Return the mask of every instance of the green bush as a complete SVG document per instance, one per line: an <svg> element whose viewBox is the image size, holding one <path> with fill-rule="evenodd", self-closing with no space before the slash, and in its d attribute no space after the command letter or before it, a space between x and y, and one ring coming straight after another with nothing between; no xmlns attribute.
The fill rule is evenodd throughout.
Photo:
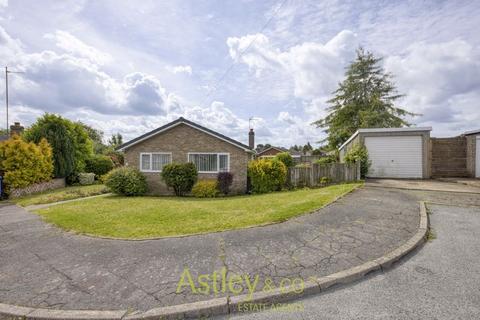
<svg viewBox="0 0 480 320"><path fill-rule="evenodd" d="M268 160L270 159L258 159L250 162L248 166L248 175L250 178L253 193L263 193L280 190L284 185L286 181L287 173L287 168L284 163L276 159Z"/></svg>
<svg viewBox="0 0 480 320"><path fill-rule="evenodd" d="M212 179L203 179L205 180L201 180L197 181L195 185L193 186L192 191L193 196L200 198L212 198L217 196L219 192L218 187L217 181Z"/></svg>
<svg viewBox="0 0 480 320"><path fill-rule="evenodd" d="M354 164L358 162L360 162L360 167L361 177L364 178L368 172L371 162L369 161L367 148L362 145L358 144L355 144L346 154L344 159L346 164Z"/></svg>
<svg viewBox="0 0 480 320"><path fill-rule="evenodd" d="M230 188L233 182L233 174L229 172L219 172L217 176L217 184L219 191L225 195L226 195L230 192Z"/></svg>
<svg viewBox="0 0 480 320"><path fill-rule="evenodd" d="M95 174L93 173L79 173L78 176L78 181L80 185L90 185L94 184L95 180Z"/></svg>
<svg viewBox="0 0 480 320"><path fill-rule="evenodd" d="M330 155L321 158L315 161L315 164L323 165L328 164L335 163L337 162L337 158L334 156Z"/></svg>
<svg viewBox="0 0 480 320"><path fill-rule="evenodd" d="M145 194L147 190L147 185L146 178L138 169L127 167L122 167L113 170L108 173L105 179L105 183L108 188L113 192L120 195L129 196L136 196Z"/></svg>
<svg viewBox="0 0 480 320"><path fill-rule="evenodd" d="M331 179L329 177L323 176L325 177L321 177L319 181L319 182L321 186L325 186L329 184L330 182L331 184Z"/></svg>
<svg viewBox="0 0 480 320"><path fill-rule="evenodd" d="M97 178L107 173L113 169L114 165L110 157L102 155L94 155L86 159L85 164L85 170L86 172L90 172L95 174Z"/></svg>
<svg viewBox="0 0 480 320"><path fill-rule="evenodd" d="M32 184L51 180L53 172L53 164L52 149L45 139L41 139L38 145L32 142L26 142L16 135L11 138L0 143L0 167L4 173L4 181L7 192L11 189L27 187Z"/></svg>
<svg viewBox="0 0 480 320"><path fill-rule="evenodd" d="M281 152L283 153L279 153L273 158L280 161L288 168L293 167L295 164L293 157L287 152Z"/></svg>
<svg viewBox="0 0 480 320"><path fill-rule="evenodd" d="M192 162L179 164L177 163L171 163L164 166L162 170L161 176L167 186L172 188L177 196L183 196L191 191L198 177L198 173L196 167Z"/></svg>

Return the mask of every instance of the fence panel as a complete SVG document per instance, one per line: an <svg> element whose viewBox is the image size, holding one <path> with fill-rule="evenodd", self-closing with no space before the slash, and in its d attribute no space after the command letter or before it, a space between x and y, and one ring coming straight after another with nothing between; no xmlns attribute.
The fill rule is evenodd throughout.
<svg viewBox="0 0 480 320"><path fill-rule="evenodd" d="M360 175L359 164L331 163L333 164L313 164L307 167L295 167L289 168L288 175L288 182L295 187L317 187L322 185L321 180L326 178L329 181L335 183L355 181L360 179Z"/></svg>

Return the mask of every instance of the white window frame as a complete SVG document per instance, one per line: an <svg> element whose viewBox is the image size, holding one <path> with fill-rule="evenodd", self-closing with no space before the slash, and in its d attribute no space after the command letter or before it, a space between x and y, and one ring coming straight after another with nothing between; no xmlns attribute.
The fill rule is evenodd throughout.
<svg viewBox="0 0 480 320"><path fill-rule="evenodd" d="M150 168L152 168L153 156L151 155L169 155L170 157L170 162L168 163L172 163L172 152L141 152L139 158L139 168L141 172L153 172L157 173L163 171L161 170L151 170L153 169L148 170L144 170L142 167L142 156L145 155L149 155L150 157Z"/></svg>
<svg viewBox="0 0 480 320"><path fill-rule="evenodd" d="M230 172L230 153L220 152L188 152L187 155L187 162L190 162L190 155L201 154L213 154L217 155L217 170L215 171L198 171L198 173L219 173L220 159L220 155L226 155L227 157L227 170L221 172Z"/></svg>

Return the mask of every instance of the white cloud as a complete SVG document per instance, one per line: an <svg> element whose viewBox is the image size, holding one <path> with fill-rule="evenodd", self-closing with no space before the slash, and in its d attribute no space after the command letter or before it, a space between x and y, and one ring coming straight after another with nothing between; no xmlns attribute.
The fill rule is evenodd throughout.
<svg viewBox="0 0 480 320"><path fill-rule="evenodd" d="M188 65L181 65L177 66L167 66L166 69L174 74L178 74L183 73L190 75L192 74L192 67Z"/></svg>
<svg viewBox="0 0 480 320"><path fill-rule="evenodd" d="M281 51L271 45L268 38L264 34L249 35L238 38L233 36L227 39L230 55L235 62L240 62L245 64L258 75L265 69L279 69L290 76L294 83L294 95L300 98L309 99L330 94L335 88L338 82L343 76L344 68L354 57L358 43L356 35L352 31L345 30L340 32L328 42L324 44L313 42L306 42L291 48L285 51Z"/></svg>
<svg viewBox="0 0 480 320"><path fill-rule="evenodd" d="M102 52L98 50L93 47L86 44L71 34L65 31L58 30L53 34L46 34L43 38L50 39L56 41L56 46L75 56L80 57L86 58L99 65L103 65L107 63L111 62L112 58L109 54Z"/></svg>
<svg viewBox="0 0 480 320"><path fill-rule="evenodd" d="M61 53L48 50L31 53L26 52L21 42L11 37L0 26L0 54L8 60L12 61L17 69L25 71L25 73L12 79L11 84L12 95L11 120L21 122L28 125L44 112L52 112L61 114L73 120L78 120L102 129L107 135L120 132L128 139L133 138L179 117L183 116L241 141L246 141L248 129L248 121L239 117L222 102L215 101L208 107L191 106L180 97L166 89L155 76L140 72L129 73L119 80L104 71L102 67L107 55L73 37L69 34L58 32L54 35L58 46L67 52ZM181 66L184 70L188 70L187 66ZM5 116L2 108L0 116Z"/></svg>
<svg viewBox="0 0 480 320"><path fill-rule="evenodd" d="M468 128L476 128L480 122L480 113L478 108L480 81L480 48L471 45L465 41L457 39L448 42L438 43L430 43L420 42L412 44L403 55L390 56L385 59L385 69L395 74L395 81L398 85L399 91L406 94L403 104L408 110L424 115L414 120L423 124L435 124L433 130L445 134L451 133L458 134ZM458 131L458 128L463 126L464 130ZM442 129L438 130L439 124L442 124Z"/></svg>
<svg viewBox="0 0 480 320"><path fill-rule="evenodd" d="M8 0L0 0L0 8L3 8L8 7Z"/></svg>

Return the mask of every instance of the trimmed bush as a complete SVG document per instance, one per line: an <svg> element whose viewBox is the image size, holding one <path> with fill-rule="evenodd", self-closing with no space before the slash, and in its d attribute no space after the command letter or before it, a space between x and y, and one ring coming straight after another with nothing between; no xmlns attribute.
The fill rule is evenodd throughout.
<svg viewBox="0 0 480 320"><path fill-rule="evenodd" d="M95 155L86 159L85 164L85 171L88 172L94 173L97 177L97 178L107 173L113 169L114 165L110 157L102 155Z"/></svg>
<svg viewBox="0 0 480 320"><path fill-rule="evenodd" d="M80 185L90 185L94 184L95 180L95 174L93 173L79 173L78 176L78 181Z"/></svg>
<svg viewBox="0 0 480 320"><path fill-rule="evenodd" d="M250 162L248 166L248 175L249 175L252 187L252 191L255 193L265 193L273 191L281 190L284 185L286 181L287 173L287 168L284 163L278 160L274 159L271 160L267 159L258 159Z"/></svg>
<svg viewBox="0 0 480 320"><path fill-rule="evenodd" d="M192 162L179 164L177 163L171 163L164 166L162 170L161 176L164 181L168 187L173 188L175 195L179 196L183 196L191 191L198 177L198 173L196 167Z"/></svg>
<svg viewBox="0 0 480 320"><path fill-rule="evenodd" d="M219 192L217 186L217 181L212 179L203 179L205 180L200 180L196 182L196 183L193 187L191 193L192 191L193 196L200 198L212 198L217 196Z"/></svg>
<svg viewBox="0 0 480 320"><path fill-rule="evenodd" d="M283 153L279 153L273 158L280 161L288 168L293 167L295 164L293 157L287 152L281 152Z"/></svg>
<svg viewBox="0 0 480 320"><path fill-rule="evenodd" d="M0 143L0 167L4 172L4 181L7 192L12 189L19 188L23 188L35 183L43 182L51 180L54 168L53 167L52 149L49 144L45 139L41 139L38 145L32 142L26 142L16 135L11 138Z"/></svg>
<svg viewBox="0 0 480 320"><path fill-rule="evenodd" d="M337 158L335 156L331 155L320 158L314 163L322 165L328 164L335 163L337 162Z"/></svg>
<svg viewBox="0 0 480 320"><path fill-rule="evenodd" d="M355 164L356 162L360 162L360 167L361 177L364 178L368 172L371 162L369 161L368 154L368 150L364 146L359 144L355 144L346 154L344 159L346 164Z"/></svg>
<svg viewBox="0 0 480 320"><path fill-rule="evenodd" d="M145 194L147 190L147 185L146 178L138 169L127 167L123 167L112 170L108 173L105 179L105 183L108 188L113 192L120 195L129 196L137 196Z"/></svg>
<svg viewBox="0 0 480 320"><path fill-rule="evenodd" d="M233 174L229 172L219 172L217 176L217 184L219 191L225 195L229 194L231 185L232 185L233 181Z"/></svg>

